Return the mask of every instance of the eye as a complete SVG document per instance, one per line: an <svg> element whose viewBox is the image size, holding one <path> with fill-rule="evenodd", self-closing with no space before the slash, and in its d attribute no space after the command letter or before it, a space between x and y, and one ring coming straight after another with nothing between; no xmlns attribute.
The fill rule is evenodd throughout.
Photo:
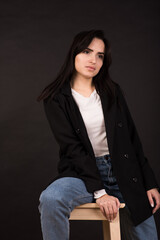
<svg viewBox="0 0 160 240"><path fill-rule="evenodd" d="M103 60L104 58L104 56L103 55L99 55L99 58Z"/></svg>
<svg viewBox="0 0 160 240"><path fill-rule="evenodd" d="M87 50L85 50L81 52L86 53L88 54L90 52Z"/></svg>

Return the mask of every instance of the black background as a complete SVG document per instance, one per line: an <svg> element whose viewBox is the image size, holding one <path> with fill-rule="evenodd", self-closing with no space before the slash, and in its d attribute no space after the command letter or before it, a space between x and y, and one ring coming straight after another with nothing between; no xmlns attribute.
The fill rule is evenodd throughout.
<svg viewBox="0 0 160 240"><path fill-rule="evenodd" d="M159 166L159 146L160 126L159 96L160 84L159 80L160 72L159 64L160 60L160 1L152 0L140 1L136 0L130 1L83 0L79 1L68 0L38 1L5 1L0 1L0 80L1 144L1 152L0 156L1 162L0 174L1 192L1 239L6 240L12 239L21 240L42 240L38 208L40 192L52 181L56 174L56 167L58 160L58 146L52 134L44 112L42 103L37 103L36 98L44 87L54 79L65 58L73 38L80 31L93 29L102 29L111 43L113 63L110 69L110 73L113 80L119 83L126 93L126 98L142 142L145 154L148 158L160 185ZM81 240L86 238L94 240L102 238L101 223L89 221L77 222L73 221L71 225L71 239ZM160 211L154 214L160 237Z"/></svg>

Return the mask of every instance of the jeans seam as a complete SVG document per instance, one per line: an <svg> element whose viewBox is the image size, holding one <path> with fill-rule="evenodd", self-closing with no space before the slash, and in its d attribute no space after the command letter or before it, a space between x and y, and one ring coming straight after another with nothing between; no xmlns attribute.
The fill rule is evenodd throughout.
<svg viewBox="0 0 160 240"><path fill-rule="evenodd" d="M93 194L90 195L92 196L88 196L82 195L80 197L72 199L69 203L69 207L71 211L73 209L71 207L73 202L80 199L84 199L89 197L93 197Z"/></svg>

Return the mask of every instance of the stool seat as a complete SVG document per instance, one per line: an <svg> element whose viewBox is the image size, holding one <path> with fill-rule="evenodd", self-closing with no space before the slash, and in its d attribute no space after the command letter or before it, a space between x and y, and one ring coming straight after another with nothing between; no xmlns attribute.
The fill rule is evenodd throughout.
<svg viewBox="0 0 160 240"><path fill-rule="evenodd" d="M101 220L103 224L103 232L104 240L119 240L121 239L120 232L120 225L119 210L116 217L112 222L109 222L102 213L97 203L89 203L85 204L78 206L71 212L69 220ZM120 208L124 208L126 204L122 203L121 203Z"/></svg>

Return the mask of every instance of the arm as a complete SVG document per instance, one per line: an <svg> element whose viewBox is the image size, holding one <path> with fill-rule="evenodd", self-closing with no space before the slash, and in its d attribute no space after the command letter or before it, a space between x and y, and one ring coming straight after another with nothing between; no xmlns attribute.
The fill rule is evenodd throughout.
<svg viewBox="0 0 160 240"><path fill-rule="evenodd" d="M44 100L44 106L45 112L51 128L53 134L60 148L59 155L60 153L60 160L58 166L58 172L64 174L62 173L66 173L69 177L72 171L78 177L82 179L85 183L88 191L92 193L98 189L102 189L104 187L97 168L96 163L94 165L93 159L89 154L85 148L82 142L79 138L68 117L65 111L61 106L58 99L55 96L53 100Z"/></svg>
<svg viewBox="0 0 160 240"><path fill-rule="evenodd" d="M108 220L112 220L116 217L120 204L118 199L114 197L107 194L103 188L104 187L99 174L98 169L91 169L92 161L81 142L77 136L67 117L64 112L59 103L56 99L50 101L44 100L44 107L46 115L55 138L60 147L60 154L59 173L66 171L70 168L74 169L77 173L79 177L83 179L87 186L88 178L91 182L94 181L91 191L89 186L87 190L94 193L94 197L104 215ZM83 167L77 162L84 162ZM80 165L77 169L76 164ZM101 190L96 191L100 188Z"/></svg>
<svg viewBox="0 0 160 240"><path fill-rule="evenodd" d="M121 101L124 108L124 111L126 114L130 138L139 162L141 168L144 181L144 183L148 198L149 201L151 206L154 207L153 212L154 213L157 211L160 206L160 195L158 191L160 191L159 186L157 182L154 174L149 164L148 160L144 155L143 148L138 134L134 123L127 104L124 96L120 87L119 85L118 89L119 93L119 97ZM155 199L156 205L155 207L153 199Z"/></svg>
<svg viewBox="0 0 160 240"><path fill-rule="evenodd" d="M146 191L147 190L154 188L158 188L159 190L159 187L156 180L153 172L149 164L148 160L144 155L143 148L137 131L131 115L127 104L124 96L120 87L119 85L118 90L118 94L124 110L127 120L128 128L130 136L131 142L133 146L142 171L145 187Z"/></svg>
<svg viewBox="0 0 160 240"><path fill-rule="evenodd" d="M102 190L98 190L94 192L94 198L97 199L102 196L106 194L107 194L105 190L106 189L100 189Z"/></svg>

